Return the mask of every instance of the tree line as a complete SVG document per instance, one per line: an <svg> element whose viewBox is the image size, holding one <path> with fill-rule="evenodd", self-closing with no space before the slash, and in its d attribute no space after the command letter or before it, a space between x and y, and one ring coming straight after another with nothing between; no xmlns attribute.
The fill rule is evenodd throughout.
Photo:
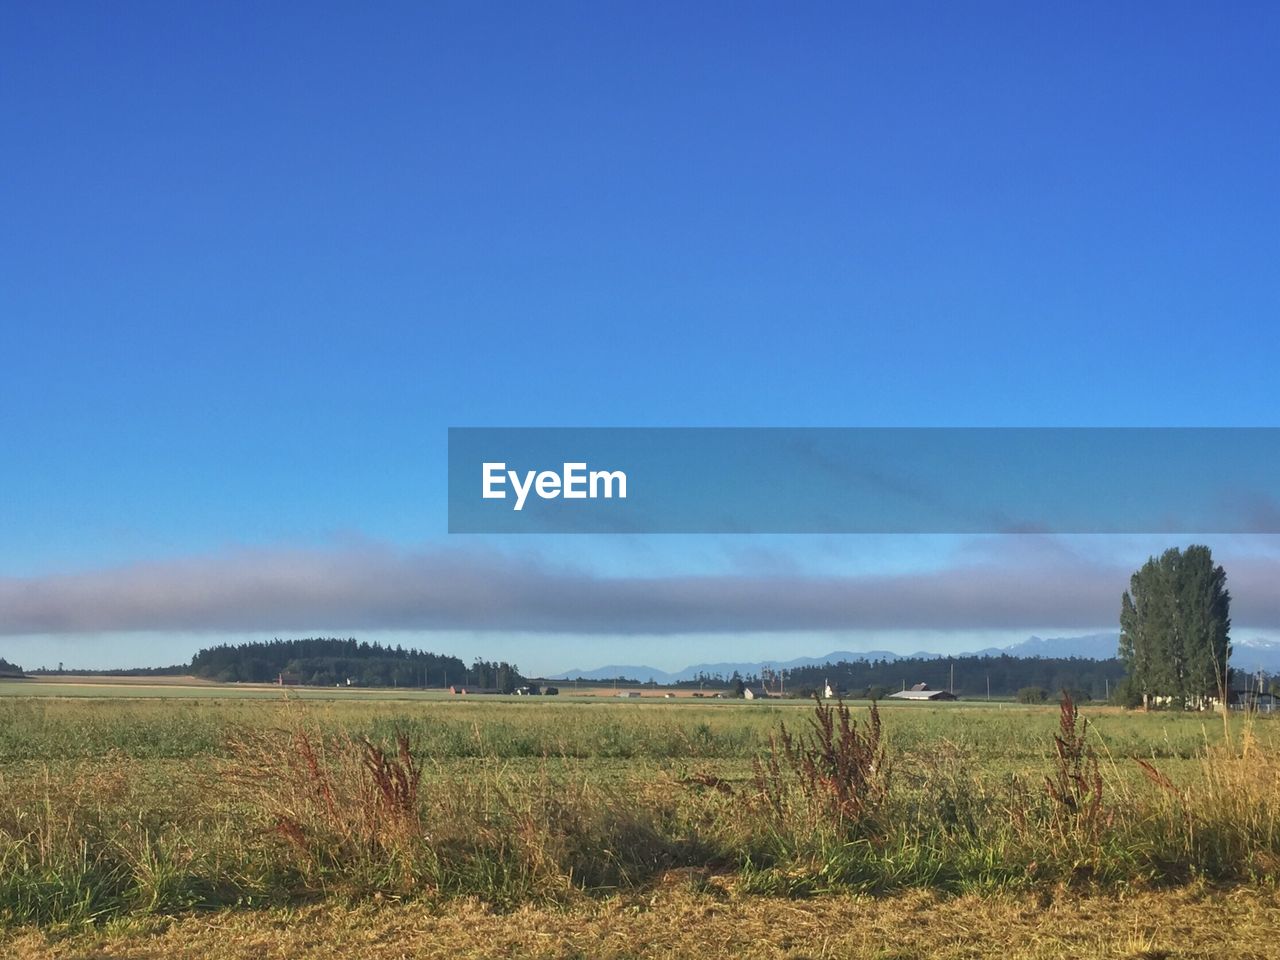
<svg viewBox="0 0 1280 960"><path fill-rule="evenodd" d="M506 662L477 660L469 667L457 657L348 638L306 638L218 645L200 650L193 658L189 670L195 676L222 682L273 682L283 675L289 682L305 685L325 686L344 685L421 688L460 685L511 692L524 681L517 667Z"/></svg>
<svg viewBox="0 0 1280 960"><path fill-rule="evenodd" d="M827 683L849 696L877 699L918 683L926 683L931 689L950 690L954 674L954 693L964 698L984 698L989 691L992 698L1010 698L1027 688L1042 688L1054 694L1065 689L1092 699L1101 699L1111 694L1124 679L1124 665L1116 659L1021 657L1003 654L998 656L978 655L932 658L911 657L890 660L848 661L788 669L784 682L787 689L799 693L822 690ZM759 683L759 677L745 678L750 685Z"/></svg>

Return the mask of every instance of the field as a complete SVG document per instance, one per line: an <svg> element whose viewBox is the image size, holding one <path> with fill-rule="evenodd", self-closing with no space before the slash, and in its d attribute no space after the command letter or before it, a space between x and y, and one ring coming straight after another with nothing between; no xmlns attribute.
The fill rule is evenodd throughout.
<svg viewBox="0 0 1280 960"><path fill-rule="evenodd" d="M1126 712L1083 704L1075 721L1056 706L890 704L873 724L869 704L852 704L848 721L803 702L746 703L648 697L456 698L413 691L308 691L309 696L171 680L143 681L0 681L0 954L22 957L497 956L956 956L1204 956L1269 954L1280 930L1274 883L1280 860L1280 723L1235 716L1228 732L1219 716Z"/></svg>

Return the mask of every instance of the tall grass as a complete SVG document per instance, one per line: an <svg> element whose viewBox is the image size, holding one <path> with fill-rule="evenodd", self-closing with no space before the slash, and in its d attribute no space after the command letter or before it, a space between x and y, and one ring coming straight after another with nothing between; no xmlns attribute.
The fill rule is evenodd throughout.
<svg viewBox="0 0 1280 960"><path fill-rule="evenodd" d="M347 715L299 705L196 709L176 726L201 732L193 756L151 755L139 745L166 714L152 705L116 714L79 704L8 713L45 742L71 746L79 734L113 746L102 756L11 760L0 769L0 923L52 926L221 906L289 903L316 899L480 897L502 907L677 882L793 897L835 890L882 891L914 886L961 891L1065 884L1104 887L1180 883L1201 877L1219 883L1270 882L1280 864L1280 756L1265 720L1226 737L1174 717L1162 729L1106 712L1086 720L1074 703L1062 702L1054 729L1048 711L1018 711L1016 722L998 712L886 710L825 703L758 713L743 709L639 710L566 704L547 711L506 704L431 714L366 708ZM1148 731L1135 747L1132 729Z"/></svg>

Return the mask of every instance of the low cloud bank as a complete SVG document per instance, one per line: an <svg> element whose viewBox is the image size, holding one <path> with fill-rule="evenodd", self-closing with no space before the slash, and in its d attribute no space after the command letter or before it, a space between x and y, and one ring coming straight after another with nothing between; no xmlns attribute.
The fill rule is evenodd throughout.
<svg viewBox="0 0 1280 960"><path fill-rule="evenodd" d="M305 550L246 550L74 574L0 579L0 635L177 630L218 631L292 630L306 624L331 623L343 628L547 632L575 634L652 634L871 629L983 630L1098 627L1115 623L1132 564L1097 563L1055 550L1031 554L1012 537L1010 549L969 557L938 572L888 575L828 575L769 573L604 577L529 557L461 548L411 552L369 547ZM1228 571L1235 625L1263 629L1280 628L1280 557L1261 555L1222 560Z"/></svg>

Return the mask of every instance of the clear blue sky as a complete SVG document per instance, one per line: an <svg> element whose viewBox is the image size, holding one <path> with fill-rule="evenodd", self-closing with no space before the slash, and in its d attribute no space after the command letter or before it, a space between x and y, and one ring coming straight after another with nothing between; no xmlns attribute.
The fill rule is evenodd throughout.
<svg viewBox="0 0 1280 960"><path fill-rule="evenodd" d="M0 367L0 576L15 582L242 550L330 550L354 542L400 551L457 549L445 534L445 429L450 425L1275 425L1280 302L1280 9L1273 4L514 4L296 5L120 3L6 6L0 13ZM639 550L647 568L713 569L720 548L682 540L642 546L548 539L535 545L487 547L608 571ZM952 556L919 543L918 566Z"/></svg>

